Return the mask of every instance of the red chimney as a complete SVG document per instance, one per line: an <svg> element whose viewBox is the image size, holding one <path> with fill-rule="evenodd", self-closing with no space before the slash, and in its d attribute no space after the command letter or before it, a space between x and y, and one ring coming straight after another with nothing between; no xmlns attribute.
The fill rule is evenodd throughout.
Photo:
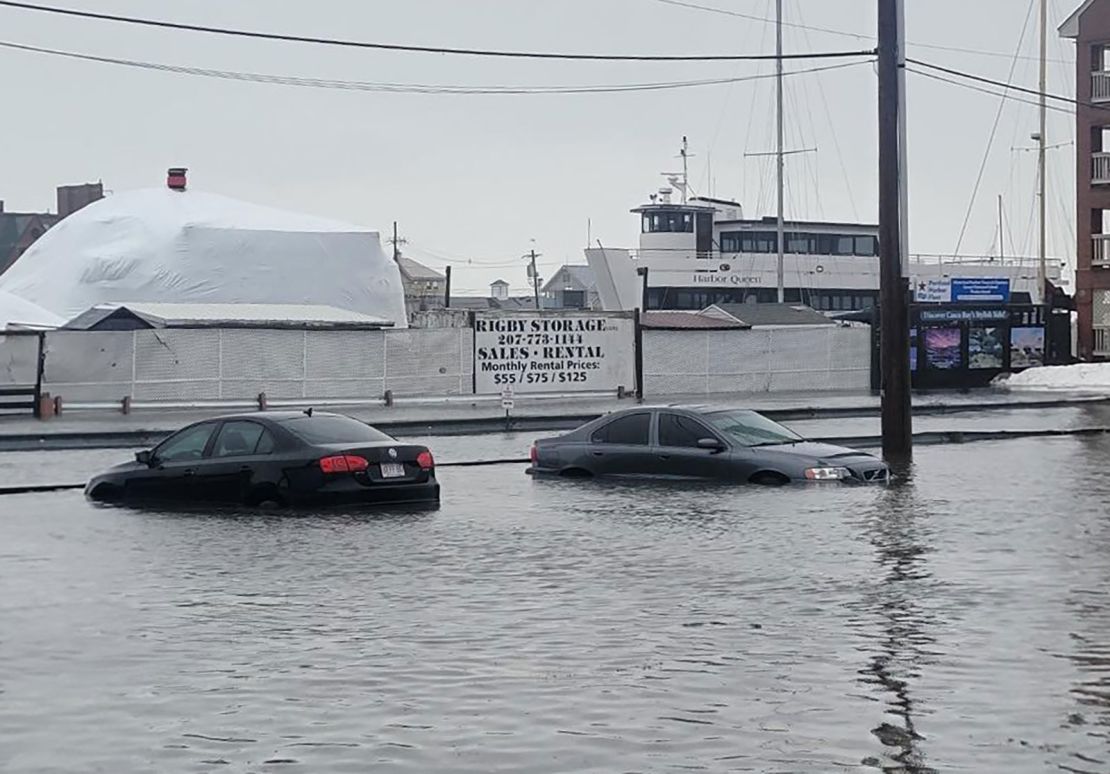
<svg viewBox="0 0 1110 774"><path fill-rule="evenodd" d="M169 168L168 173L167 184L170 189L181 192L185 191L187 184L186 176L187 168Z"/></svg>

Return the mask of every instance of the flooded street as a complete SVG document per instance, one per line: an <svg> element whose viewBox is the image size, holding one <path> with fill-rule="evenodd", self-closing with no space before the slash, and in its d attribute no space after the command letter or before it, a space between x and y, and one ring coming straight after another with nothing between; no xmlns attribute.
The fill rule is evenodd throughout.
<svg viewBox="0 0 1110 774"><path fill-rule="evenodd" d="M179 771L387 772L744 771L1034 772L1110 770L1110 541L1110 438L1059 438L920 448L911 480L887 489L831 486L769 490L693 485L530 480L519 465L442 469L443 505L437 512L352 514L166 513L93 507L78 492L9 496L0 500L0 769L6 772ZM45 453L22 457L52 467L48 480L67 480L127 455L117 450L64 458ZM506 448L477 438L440 458L480 457ZM518 453L531 436L502 439ZM23 473L6 454L7 475Z"/></svg>

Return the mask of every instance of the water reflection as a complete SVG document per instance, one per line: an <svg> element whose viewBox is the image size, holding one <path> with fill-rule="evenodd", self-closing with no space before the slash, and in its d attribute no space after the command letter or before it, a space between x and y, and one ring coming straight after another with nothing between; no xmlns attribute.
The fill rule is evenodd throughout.
<svg viewBox="0 0 1110 774"><path fill-rule="evenodd" d="M883 571L865 603L871 613L878 616L882 634L870 645L875 651L861 674L864 683L878 688L885 694L888 718L870 731L890 751L886 754L889 760L880 764L883 771L910 774L925 774L937 771L928 766L923 748L924 737L916 729L916 720L922 711L912 692L912 684L928 660L928 646L936 642L929 632L933 619L923 608L920 597L932 578L926 559L931 550L929 542L928 512L916 499L912 464L902 464L892 468L895 477L876 502L864 523L865 535L876 551L876 560Z"/></svg>

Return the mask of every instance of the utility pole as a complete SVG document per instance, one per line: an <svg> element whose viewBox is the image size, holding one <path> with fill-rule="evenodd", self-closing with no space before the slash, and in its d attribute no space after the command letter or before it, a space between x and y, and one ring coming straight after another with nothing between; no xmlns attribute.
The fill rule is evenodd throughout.
<svg viewBox="0 0 1110 774"><path fill-rule="evenodd" d="M1039 297L1042 302L1046 297L1047 270L1046 261L1047 240L1046 235L1047 228L1046 219L1046 185L1047 113L1046 95L1047 89L1047 0L1040 0L1040 24L1039 121L1038 158L1039 178L1038 185L1039 213L1038 286Z"/></svg>
<svg viewBox="0 0 1110 774"><path fill-rule="evenodd" d="M907 462L912 454L912 415L909 346L908 283L903 270L902 210L903 194L903 125L900 69L904 67L904 0L878 0L879 233L880 247L880 352L883 453L888 462Z"/></svg>
<svg viewBox="0 0 1110 774"><path fill-rule="evenodd" d="M784 281L784 145L783 69L783 28L782 24L783 0L776 0L776 74L777 96L777 218L776 230L777 238L777 298L779 303L785 303Z"/></svg>
<svg viewBox="0 0 1110 774"><path fill-rule="evenodd" d="M393 234L392 239L389 240L393 247L393 259L395 263L399 263L400 253L400 245L405 243L406 240L400 239L398 236L398 225L395 220L393 223Z"/></svg>
<svg viewBox="0 0 1110 774"><path fill-rule="evenodd" d="M537 271L536 262L537 254L534 248L530 251L530 270L529 272L534 293L535 308L538 312L540 310L539 287L540 278Z"/></svg>

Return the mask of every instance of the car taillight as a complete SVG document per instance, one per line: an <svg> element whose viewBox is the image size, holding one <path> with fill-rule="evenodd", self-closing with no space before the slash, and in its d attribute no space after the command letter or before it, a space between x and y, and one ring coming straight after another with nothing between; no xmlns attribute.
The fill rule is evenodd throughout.
<svg viewBox="0 0 1110 774"><path fill-rule="evenodd" d="M533 444L530 450L530 460L532 464L536 464L538 461L538 450L537 445Z"/></svg>
<svg viewBox="0 0 1110 774"><path fill-rule="evenodd" d="M435 464L433 456L430 451L425 450L419 453L416 461L420 468L425 471L433 469Z"/></svg>
<svg viewBox="0 0 1110 774"><path fill-rule="evenodd" d="M369 464L365 458L355 455L333 455L319 460L319 467L323 473L328 474L367 471Z"/></svg>

